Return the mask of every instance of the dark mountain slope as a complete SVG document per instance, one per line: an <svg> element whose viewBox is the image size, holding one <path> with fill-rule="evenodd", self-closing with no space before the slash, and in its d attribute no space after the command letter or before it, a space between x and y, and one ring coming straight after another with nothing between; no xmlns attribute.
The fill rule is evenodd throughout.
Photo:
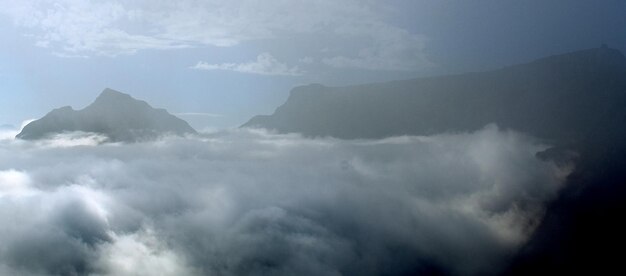
<svg viewBox="0 0 626 276"><path fill-rule="evenodd" d="M44 138L53 134L75 131L92 132L106 135L113 141L133 141L149 139L165 134L178 134L195 133L197 132L184 121L170 114L165 109L155 109L145 102L133 98L126 94L106 88L92 104L81 110L75 110L68 106L53 110L41 119L31 122L15 138L30 140Z"/></svg>
<svg viewBox="0 0 626 276"><path fill-rule="evenodd" d="M547 274L570 275L607 275L622 271L623 250L626 246L626 225L621 220L626 212L626 127L626 116L621 112L599 126L575 148L580 154L576 169L568 178L565 189L561 193L559 198L550 205L543 221L533 237L510 266L507 274L518 275L542 275Z"/></svg>
<svg viewBox="0 0 626 276"><path fill-rule="evenodd" d="M342 138L378 138L406 134L422 135L450 131L460 131L473 130L494 122L502 127L511 128L544 138L561 142L579 140L626 104L626 59L619 51L605 48L600 48L551 57L524 64L488 72L343 87L327 87L320 85L312 85L295 88L286 103L269 116L256 116L243 126L274 129L280 132L298 132L308 136L332 136Z"/></svg>

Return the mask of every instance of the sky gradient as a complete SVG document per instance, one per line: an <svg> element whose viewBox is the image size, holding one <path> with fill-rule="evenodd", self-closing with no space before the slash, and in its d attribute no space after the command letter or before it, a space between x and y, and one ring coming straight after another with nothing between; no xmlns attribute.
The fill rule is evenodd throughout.
<svg viewBox="0 0 626 276"><path fill-rule="evenodd" d="M22 121L40 117L54 108L70 105L78 109L88 105L106 86L124 92L178 115L199 129L239 126L254 115L270 113L285 100L291 87L311 83L341 85L492 69L551 55L607 44L622 51L626 50L626 1L415 1L404 0L384 1L280 1L84 1L70 0L48 1L27 0L17 1L0 0L0 88L0 124L20 125Z"/></svg>

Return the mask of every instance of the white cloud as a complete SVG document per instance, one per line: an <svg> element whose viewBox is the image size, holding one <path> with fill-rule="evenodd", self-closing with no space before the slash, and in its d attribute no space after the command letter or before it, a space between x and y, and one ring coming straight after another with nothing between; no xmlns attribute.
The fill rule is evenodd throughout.
<svg viewBox="0 0 626 276"><path fill-rule="evenodd" d="M105 275L125 276L126 275L161 275L165 276L188 275L199 275L192 268L188 267L183 258L167 248L158 238L151 229L143 229L134 233L119 235L112 233L113 241L102 245L101 252L98 262L96 266L100 269L106 271Z"/></svg>
<svg viewBox="0 0 626 276"><path fill-rule="evenodd" d="M31 180L28 174L18 171L11 169L4 171L0 171L0 200L5 196L24 196L32 193L31 184Z"/></svg>
<svg viewBox="0 0 626 276"><path fill-rule="evenodd" d="M229 47L256 40L271 40L280 50L286 47L300 49L302 56L312 56L318 59L325 59L325 64L333 66L380 70L410 70L430 65L424 53L426 38L389 23L394 15L386 2L349 0L338 1L332 0L295 1L277 0L262 1L254 0L233 1L215 0L150 1L144 0L133 1L31 0L16 1L0 0L0 13L7 16L35 40L36 45L47 48L63 57L131 54L143 49L175 49L207 46ZM314 56L321 48L330 51L324 56ZM305 41L299 41L294 37L305 37ZM310 45L318 45L320 49L311 49Z"/></svg>
<svg viewBox="0 0 626 276"><path fill-rule="evenodd" d="M55 148L83 146L93 146L101 144L107 141L109 138L101 134L96 133L80 132L68 132L70 133L54 134L50 139L35 141L35 143L40 147L50 147Z"/></svg>
<svg viewBox="0 0 626 276"><path fill-rule="evenodd" d="M275 275L375 275L418 271L422 268L441 268L448 274L493 274L530 235L542 216L545 203L556 195L563 180L563 169L535 158L535 153L545 148L526 136L490 127L476 132L424 137L398 137L380 140L305 139L296 135L273 135L257 130L234 130L187 138L173 137L153 142L70 147L42 147L37 142L0 140L0 189L4 194L0 201L0 271L14 274L107 275L183 275L247 275L260 273ZM18 192L24 188L34 192L27 195Z"/></svg>
<svg viewBox="0 0 626 276"><path fill-rule="evenodd" d="M164 49L179 48L189 46L184 43L156 37L149 34L132 34L122 28L123 22L133 23L137 18L136 13L140 11L129 9L121 3L114 1L90 1L68 0L53 1L43 0L29 0L20 2L8 1L0 1L0 12L11 17L16 25L32 31L28 34L35 39L38 46L53 49L57 56L67 57L82 56L92 53L111 56L132 53L144 49Z"/></svg>
<svg viewBox="0 0 626 276"><path fill-rule="evenodd" d="M192 69L203 70L222 70L253 74L268 75L298 76L303 74L303 72L299 70L297 66L290 67L286 64L279 62L278 60L268 53L263 53L258 55L256 60L244 63L232 63L210 64L206 62L200 61L196 65L191 67Z"/></svg>
<svg viewBox="0 0 626 276"><path fill-rule="evenodd" d="M0 127L0 141L3 140L10 140L14 139L17 134L21 132L24 127L35 120L36 119L30 119L22 122L19 128L19 129L11 125L1 126Z"/></svg>
<svg viewBox="0 0 626 276"><path fill-rule="evenodd" d="M0 129L0 140L14 139L14 138L19 132L19 130L15 129Z"/></svg>

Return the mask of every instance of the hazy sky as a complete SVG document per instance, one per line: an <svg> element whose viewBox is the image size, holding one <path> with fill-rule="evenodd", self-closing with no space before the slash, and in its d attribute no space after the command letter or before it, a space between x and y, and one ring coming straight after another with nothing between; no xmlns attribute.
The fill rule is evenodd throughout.
<svg viewBox="0 0 626 276"><path fill-rule="evenodd" d="M551 1L412 1L326 0L304 1L290 0L198 1L194 0L164 1L159 0L107 1L60 0L54 1L23 0L19 1L0 0L0 123L19 125L22 120L40 117L53 108L68 105L81 109L89 103L106 87L122 91L178 114L198 128L238 126L254 115L270 113L284 101L293 86L311 83L340 85L488 69L531 60L543 56L599 46L603 42L622 51L626 49L626 1L591 1L573 0Z"/></svg>

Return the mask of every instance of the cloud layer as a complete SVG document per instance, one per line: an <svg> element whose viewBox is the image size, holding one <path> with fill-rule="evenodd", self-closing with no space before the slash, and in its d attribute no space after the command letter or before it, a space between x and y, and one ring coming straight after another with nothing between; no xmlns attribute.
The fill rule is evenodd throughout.
<svg viewBox="0 0 626 276"><path fill-rule="evenodd" d="M424 53L426 38L390 23L393 18L393 12L386 3L373 1L343 0L286 1L282 0L260 1L255 0L235 1L212 0L208 1L187 0L179 1L134 1L32 0L16 1L0 0L0 15L4 15L33 38L37 46L48 48L59 57L84 57L96 55L115 56L150 49L162 50L209 46L230 47L253 41L270 41L270 52L282 49L299 49L299 55L291 63L307 56L314 56L325 65L378 70L411 70L430 65Z"/></svg>
<svg viewBox="0 0 626 276"><path fill-rule="evenodd" d="M275 135L253 130L234 130L187 138L166 138L151 143L94 145L88 142L68 143L74 136L57 137L58 142L34 143L8 139L0 140L0 226L0 274L40 275L45 274L140 275L278 275L397 275L439 271L465 275L496 272L528 237L541 218L545 202L556 195L566 171L534 157L543 147L527 137L491 126L474 133L420 137L401 137L372 141L344 141L332 139L307 139L294 135ZM97 142L97 137L85 138Z"/></svg>

